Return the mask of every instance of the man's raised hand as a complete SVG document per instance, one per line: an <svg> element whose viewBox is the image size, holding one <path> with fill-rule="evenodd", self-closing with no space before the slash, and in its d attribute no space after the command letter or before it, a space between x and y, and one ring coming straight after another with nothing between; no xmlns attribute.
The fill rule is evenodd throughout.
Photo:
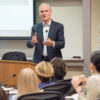
<svg viewBox="0 0 100 100"><path fill-rule="evenodd" d="M37 37L37 33L35 32L34 36L32 38L32 44L34 44L38 43Z"/></svg>

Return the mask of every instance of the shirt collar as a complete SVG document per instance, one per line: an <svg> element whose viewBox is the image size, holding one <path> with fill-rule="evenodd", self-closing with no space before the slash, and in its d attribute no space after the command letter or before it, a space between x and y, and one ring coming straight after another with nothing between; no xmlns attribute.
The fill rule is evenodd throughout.
<svg viewBox="0 0 100 100"><path fill-rule="evenodd" d="M43 21L43 26L50 26L51 22L51 19L48 24L44 24L44 23Z"/></svg>

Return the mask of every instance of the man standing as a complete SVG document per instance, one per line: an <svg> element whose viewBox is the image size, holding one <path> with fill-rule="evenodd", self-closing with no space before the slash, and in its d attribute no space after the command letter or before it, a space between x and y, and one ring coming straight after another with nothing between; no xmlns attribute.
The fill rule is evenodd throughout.
<svg viewBox="0 0 100 100"><path fill-rule="evenodd" d="M33 26L32 29L31 36L27 43L27 46L30 48L35 47L34 53L33 56L33 61L34 63L38 63L44 60L46 61L50 61L52 58L57 57L63 58L62 57L61 49L64 48L65 44L64 33L64 28L62 24L54 21L51 19L51 15L52 11L50 5L46 3L42 3L39 7L39 14L41 18L44 21L40 23Z"/></svg>

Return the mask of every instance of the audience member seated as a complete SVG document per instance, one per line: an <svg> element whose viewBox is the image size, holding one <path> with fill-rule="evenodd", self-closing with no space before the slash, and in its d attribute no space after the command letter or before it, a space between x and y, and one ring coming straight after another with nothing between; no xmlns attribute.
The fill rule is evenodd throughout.
<svg viewBox="0 0 100 100"><path fill-rule="evenodd" d="M31 93L39 92L40 90L38 87L38 82L35 72L30 68L24 68L24 70L23 68L19 74L17 82L18 95L17 93L14 97L13 95L10 100L16 100L16 98L24 94Z"/></svg>
<svg viewBox="0 0 100 100"><path fill-rule="evenodd" d="M54 81L63 80L65 75L67 74L66 69L67 66L65 61L60 58L54 57L56 58L53 58L50 62L52 65L54 69L54 75L52 79L52 81Z"/></svg>
<svg viewBox="0 0 100 100"><path fill-rule="evenodd" d="M54 82L52 82L50 81L52 76L54 75L54 70L52 66L49 62L43 61L38 64L37 65L35 68L36 68L36 72L41 82L40 81L39 87L40 89L45 86L50 84Z"/></svg>
<svg viewBox="0 0 100 100"><path fill-rule="evenodd" d="M100 51L96 51L92 53L91 57L90 61L91 59L90 63L90 67L92 74L92 75L87 78L86 79L85 75L75 76L73 77L71 83L72 81L72 84L76 91L79 95L79 99L77 100L98 100L96 99L100 98Z"/></svg>
<svg viewBox="0 0 100 100"><path fill-rule="evenodd" d="M67 71L67 64L66 63L63 59L57 57L53 58L50 62L52 65L54 69L54 76L53 76L51 81L56 83L61 82L66 82L67 85L67 83L70 84L69 89L67 93L69 95L73 95L71 94L76 93L74 88L72 87L71 83L71 79L68 79L64 80L64 77L67 73L66 69Z"/></svg>
<svg viewBox="0 0 100 100"><path fill-rule="evenodd" d="M8 97L4 90L3 91L2 87L0 87L0 100L8 100Z"/></svg>

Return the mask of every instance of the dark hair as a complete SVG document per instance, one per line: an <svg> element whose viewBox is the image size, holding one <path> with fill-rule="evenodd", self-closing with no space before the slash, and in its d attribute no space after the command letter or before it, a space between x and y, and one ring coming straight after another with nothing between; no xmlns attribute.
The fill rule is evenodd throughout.
<svg viewBox="0 0 100 100"><path fill-rule="evenodd" d="M52 77L45 77L38 75L39 78L41 82L49 82L51 78Z"/></svg>
<svg viewBox="0 0 100 100"><path fill-rule="evenodd" d="M8 96L2 88L0 86L0 100L8 100Z"/></svg>
<svg viewBox="0 0 100 100"><path fill-rule="evenodd" d="M94 51L91 55L91 59L90 59L92 63L93 63L96 68L96 69L100 74L100 51Z"/></svg>
<svg viewBox="0 0 100 100"><path fill-rule="evenodd" d="M53 58L50 62L52 65L54 69L54 78L57 79L55 78L63 79L63 78L67 72L66 71L66 66L67 66L64 60L60 59L62 58L54 57L56 58Z"/></svg>

